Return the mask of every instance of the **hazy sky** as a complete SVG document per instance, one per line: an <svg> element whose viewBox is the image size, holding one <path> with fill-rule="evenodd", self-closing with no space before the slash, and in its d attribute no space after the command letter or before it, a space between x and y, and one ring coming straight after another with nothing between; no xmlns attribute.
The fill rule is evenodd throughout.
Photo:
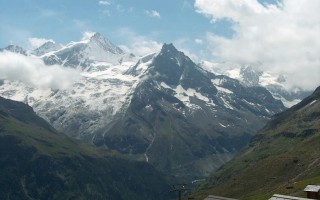
<svg viewBox="0 0 320 200"><path fill-rule="evenodd" d="M0 47L4 47L10 44L17 44L26 48L36 47L45 41L50 39L62 44L81 39L84 33L88 31L100 33L117 45L128 51L141 55L159 50L164 42L171 42L197 62L204 60L215 62L230 62L242 64L258 63L263 69L279 73L285 73L289 75L288 83L292 86L298 86L309 89L313 89L320 84L320 0L314 0L209 0L58 0L0 0L0 29L1 33L0 42Z"/></svg>

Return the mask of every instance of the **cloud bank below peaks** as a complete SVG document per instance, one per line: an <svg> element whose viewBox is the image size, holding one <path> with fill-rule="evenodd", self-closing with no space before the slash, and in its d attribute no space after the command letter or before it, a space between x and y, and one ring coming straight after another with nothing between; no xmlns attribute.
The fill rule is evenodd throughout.
<svg viewBox="0 0 320 200"><path fill-rule="evenodd" d="M291 88L296 87L312 90L320 85L320 42L319 38L320 32L320 16L319 12L320 4L320 0L284 0L280 1L276 4L262 4L255 0L196 0L194 5L197 12L203 14L211 19L212 24L219 20L228 20L232 21L232 29L234 32L233 38L227 38L211 33L207 33L206 39L212 48L212 53L214 57L225 61L235 62L240 64L255 63L261 63L264 70L287 74L287 87Z"/></svg>
<svg viewBox="0 0 320 200"><path fill-rule="evenodd" d="M31 86L39 88L65 89L70 88L76 80L80 78L80 76L78 72L72 69L64 68L60 66L56 65L49 66L45 65L43 61L39 58L26 56L23 55L4 51L6 52L0 52L0 79L5 80L15 81L19 81Z"/></svg>

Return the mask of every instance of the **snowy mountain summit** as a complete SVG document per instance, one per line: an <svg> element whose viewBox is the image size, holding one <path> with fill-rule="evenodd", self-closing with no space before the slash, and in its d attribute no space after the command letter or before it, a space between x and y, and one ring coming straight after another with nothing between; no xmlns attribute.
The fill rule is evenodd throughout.
<svg viewBox="0 0 320 200"><path fill-rule="evenodd" d="M241 66L239 75L240 79L244 84L252 86L260 86L264 87L270 91L274 98L281 100L286 107L290 107L298 103L307 96L311 93L311 91L307 91L297 88L294 90L290 90L286 89L285 85L286 79L285 75L281 74L276 74L264 71L258 69L260 68L249 65Z"/></svg>
<svg viewBox="0 0 320 200"><path fill-rule="evenodd" d="M306 96L310 95L312 91L303 90L302 88L288 89L286 86L286 76L283 74L278 74L265 71L261 69L259 64L253 64L241 65L230 63L225 63L221 64L217 63L212 63L207 61L203 61L200 66L206 69L215 73L222 74L238 80L244 85L249 87L260 86L266 88L273 96L275 98L282 101L284 105L288 108L296 104L306 97Z"/></svg>
<svg viewBox="0 0 320 200"><path fill-rule="evenodd" d="M105 52L109 52L113 54L125 54L123 50L113 44L108 40L105 38L99 33L95 33L90 37L89 42L88 42L91 49L97 49L102 48ZM94 56L96 52L92 52L93 54Z"/></svg>
<svg viewBox="0 0 320 200"><path fill-rule="evenodd" d="M56 51L62 48L62 45L58 44L53 41L49 41L45 43L31 52L33 54L37 56L41 56L47 53L51 52Z"/></svg>
<svg viewBox="0 0 320 200"><path fill-rule="evenodd" d="M7 51L19 54L26 55L27 55L27 54L26 50L19 46L15 45L10 45L2 49L0 49L0 52Z"/></svg>
<svg viewBox="0 0 320 200"><path fill-rule="evenodd" d="M132 54L128 54L105 38L99 33L93 33L84 37L83 37L81 41L76 42L72 42L60 48L56 48L52 45L48 48L52 50L46 53L36 54L41 56L46 64L50 65L57 64L62 65L68 67L80 69L86 71L104 69L113 65L118 65L122 63L130 62L134 62L138 59ZM40 47L42 51L44 47ZM41 50L36 50L37 53ZM48 43L43 45L49 45Z"/></svg>

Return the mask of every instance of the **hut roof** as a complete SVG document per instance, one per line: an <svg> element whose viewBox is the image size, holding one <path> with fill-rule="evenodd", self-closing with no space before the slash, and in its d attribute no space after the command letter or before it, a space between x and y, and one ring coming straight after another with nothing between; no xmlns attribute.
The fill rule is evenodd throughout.
<svg viewBox="0 0 320 200"><path fill-rule="evenodd" d="M277 194L276 194L275 194L268 200L311 200L307 198L296 197L290 196L281 195Z"/></svg>
<svg viewBox="0 0 320 200"><path fill-rule="evenodd" d="M305 189L303 190L306 192L319 192L320 190L320 185L307 185Z"/></svg>
<svg viewBox="0 0 320 200"><path fill-rule="evenodd" d="M238 200L236 199L235 199L223 197L211 195L210 195L203 200Z"/></svg>

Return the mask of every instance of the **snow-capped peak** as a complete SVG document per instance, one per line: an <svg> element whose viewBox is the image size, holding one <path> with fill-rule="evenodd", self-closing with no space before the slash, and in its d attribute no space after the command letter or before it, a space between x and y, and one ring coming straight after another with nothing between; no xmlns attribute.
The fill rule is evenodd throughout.
<svg viewBox="0 0 320 200"><path fill-rule="evenodd" d="M47 53L54 51L56 51L62 48L63 46L51 40L52 41L49 41L45 43L39 47L32 51L34 52L32 52L34 55L41 56Z"/></svg>
<svg viewBox="0 0 320 200"><path fill-rule="evenodd" d="M92 47L97 48L97 47L102 49L107 52L109 52L113 54L124 54L124 51L117 46L113 44L110 40L107 39L99 33L97 32L85 32L80 42L80 43L84 43Z"/></svg>
<svg viewBox="0 0 320 200"><path fill-rule="evenodd" d="M54 49L50 51L45 52L41 54L46 64L52 65L53 64L59 64L64 66L69 67L85 70L95 69L99 66L101 66L97 68L104 68L111 65L123 65L121 64L129 65L128 62L134 62L138 59L133 55L129 54L125 54L124 51L117 46L113 44L99 33L93 32L84 32L83 36L81 41L71 42L57 50Z"/></svg>
<svg viewBox="0 0 320 200"><path fill-rule="evenodd" d="M243 65L240 70L240 74L242 78L242 80L246 85L255 86L259 84L259 78L263 73L264 72L260 71L258 67L250 65Z"/></svg>
<svg viewBox="0 0 320 200"><path fill-rule="evenodd" d="M82 40L81 38L82 41L90 40L91 36L92 38L93 36L94 35L98 32L92 32L86 31L88 32L84 32L82 36Z"/></svg>
<svg viewBox="0 0 320 200"><path fill-rule="evenodd" d="M15 45L10 45L4 48L5 49L0 49L0 51L9 51L15 53L21 54L23 55L27 55L26 50L25 51L22 47Z"/></svg>
<svg viewBox="0 0 320 200"><path fill-rule="evenodd" d="M124 51L117 46L112 43L109 40L104 37L99 33L96 33L92 35L90 39L90 43L94 43L102 48L106 51L110 52L114 54L124 54Z"/></svg>

